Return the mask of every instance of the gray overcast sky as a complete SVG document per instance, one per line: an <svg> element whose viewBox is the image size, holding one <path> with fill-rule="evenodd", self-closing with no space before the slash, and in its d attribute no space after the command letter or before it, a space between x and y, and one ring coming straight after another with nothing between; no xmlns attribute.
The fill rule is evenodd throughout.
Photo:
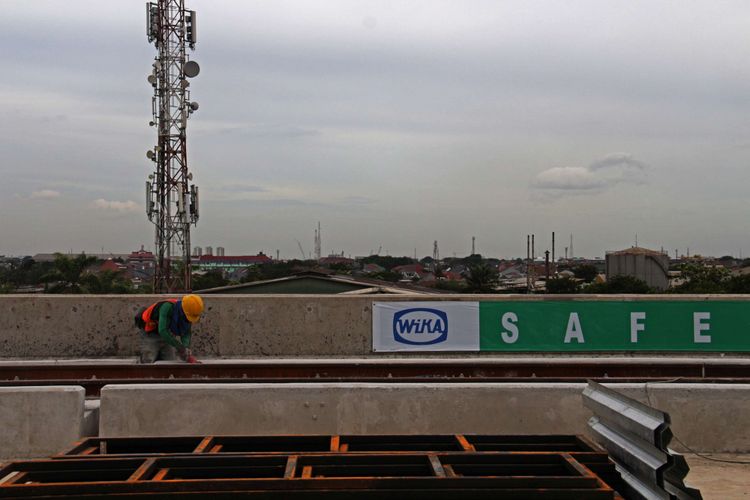
<svg viewBox="0 0 750 500"><path fill-rule="evenodd" d="M190 88L201 109L191 119L188 135L190 165L201 191L202 217L192 236L195 245L224 246L229 254L281 251L282 257L299 257L296 238L311 252L313 229L319 219L323 226L323 251L362 255L380 247L394 255L429 255L437 239L443 256L469 254L472 235L481 254L506 257L525 254L525 234L536 232L539 250L548 249L551 231L558 233L558 256L573 232L576 255L596 256L632 245L636 232L641 246L716 255L750 253L750 202L748 198L750 138L750 4L746 0L396 1L373 0L223 1L191 0L187 6L198 11L199 41L193 56L203 69ZM0 255L56 251L126 251L153 244L153 229L143 210L144 182L153 165L143 155L156 139L149 125L151 88L145 80L155 51L146 41L143 0L2 0L0 30Z"/></svg>

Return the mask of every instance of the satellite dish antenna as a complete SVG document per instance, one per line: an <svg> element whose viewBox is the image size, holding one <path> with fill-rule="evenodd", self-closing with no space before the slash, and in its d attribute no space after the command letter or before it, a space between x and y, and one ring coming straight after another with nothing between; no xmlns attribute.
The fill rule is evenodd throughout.
<svg viewBox="0 0 750 500"><path fill-rule="evenodd" d="M156 81L156 77L154 74L150 74L149 76L148 74L147 80L150 84L155 85L157 80Z"/></svg>
<svg viewBox="0 0 750 500"><path fill-rule="evenodd" d="M199 108L199 103L195 101L194 101L189 104L189 105L192 111L197 111Z"/></svg>
<svg viewBox="0 0 750 500"><path fill-rule="evenodd" d="M183 66L183 71L186 77L192 78L198 75L200 71L200 65L196 62L191 60L186 62Z"/></svg>
<svg viewBox="0 0 750 500"><path fill-rule="evenodd" d="M180 82L180 86L184 89L188 87L190 84L189 80L183 79Z"/></svg>
<svg viewBox="0 0 750 500"><path fill-rule="evenodd" d="M146 153L146 157L151 160L153 160L155 156L153 151L152 150L148 150Z"/></svg>

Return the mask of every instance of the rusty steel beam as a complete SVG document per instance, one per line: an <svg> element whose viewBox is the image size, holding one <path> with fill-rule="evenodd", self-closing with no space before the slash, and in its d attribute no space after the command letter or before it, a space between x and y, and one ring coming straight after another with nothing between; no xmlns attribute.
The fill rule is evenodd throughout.
<svg viewBox="0 0 750 500"><path fill-rule="evenodd" d="M210 383L303 383L307 382L392 383L521 383L533 382L538 383L585 383L590 380L602 383L639 383L678 382L682 383L749 384L750 378L699 378L695 377L681 378L656 377L652 378L634 377L598 377L590 378L568 377L506 377L470 378L422 377L410 378L406 377L368 378L333 378L318 377L314 378L260 378L256 379L240 378L225 379L221 378L174 378L160 379L138 378L104 379L97 378L87 379L50 379L28 380L0 380L0 387L17 387L74 385L83 386L87 397L99 397L101 388L107 385L134 384L172 384L189 383L193 384Z"/></svg>
<svg viewBox="0 0 750 500"><path fill-rule="evenodd" d="M79 385L85 387L87 396L98 396L101 388L108 384L145 383L221 383L332 382L428 382L432 383L465 382L584 382L591 380L606 382L634 383L676 381L687 383L750 383L750 365L733 360L706 362L688 360L676 362L635 361L631 362L613 361L603 358L595 362L590 360L573 363L558 360L502 363L484 361L480 359L430 363L420 362L355 362L328 363L314 362L267 363L261 362L239 363L211 363L200 365L176 364L143 365L125 364L74 364L54 365L29 363L0 365L0 386Z"/></svg>
<svg viewBox="0 0 750 500"><path fill-rule="evenodd" d="M596 378L600 377L651 378L682 377L697 378L714 377L750 378L750 364L728 361L719 365L686 361L682 362L659 363L652 361L610 361L603 358L595 361L587 360L574 363L557 361L496 363L476 359L463 361L426 363L382 362L375 363L357 362L327 363L305 362L273 363L253 362L249 363L165 364L144 365L134 364L81 364L77 365L17 364L0 365L0 380L52 380L101 378L112 379L208 378L212 379L337 378L502 378L535 377Z"/></svg>
<svg viewBox="0 0 750 500"><path fill-rule="evenodd" d="M478 359L444 362L361 362L319 363L314 361L281 363L247 362L243 363L169 364L142 365L138 364L46 364L40 363L0 364L0 380L81 380L93 378L110 379L202 379L268 379L285 378L296 379L319 378L459 378L465 379L546 377L557 378L750 378L750 364L731 360L708 363L690 360L660 363L653 360L612 361L602 358L577 361L551 359L547 361L497 363Z"/></svg>

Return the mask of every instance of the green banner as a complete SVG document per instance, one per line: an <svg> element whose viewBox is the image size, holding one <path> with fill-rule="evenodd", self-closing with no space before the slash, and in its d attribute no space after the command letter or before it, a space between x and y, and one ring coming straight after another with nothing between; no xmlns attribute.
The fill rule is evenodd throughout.
<svg viewBox="0 0 750 500"><path fill-rule="evenodd" d="M730 301L621 301L526 301L480 302L480 350L486 351L750 351L750 302Z"/></svg>

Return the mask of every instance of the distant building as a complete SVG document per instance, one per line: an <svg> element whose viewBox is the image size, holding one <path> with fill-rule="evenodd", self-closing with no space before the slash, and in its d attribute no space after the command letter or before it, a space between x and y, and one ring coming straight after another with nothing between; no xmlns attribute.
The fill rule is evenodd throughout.
<svg viewBox="0 0 750 500"><path fill-rule="evenodd" d="M214 270L219 270L225 273L231 273L241 269L256 265L273 262L270 257L262 253L257 255L245 256L215 256L207 254L203 255L199 258L193 261L193 266L195 270L209 271ZM207 251L210 247L206 247Z"/></svg>
<svg viewBox="0 0 750 500"><path fill-rule="evenodd" d="M396 283L366 278L354 278L350 276L331 275L313 271L305 271L291 276L270 280L252 282L204 290L200 290L200 294L333 294L356 295L385 294L421 294L432 295L449 292L410 284Z"/></svg>
<svg viewBox="0 0 750 500"><path fill-rule="evenodd" d="M380 273L385 271L385 268L379 265L372 263L368 263L363 266L363 273L366 274L375 274Z"/></svg>
<svg viewBox="0 0 750 500"><path fill-rule="evenodd" d="M126 264L116 261L112 259L108 259L104 261L98 267L95 271L99 273L107 271L118 273L128 270Z"/></svg>
<svg viewBox="0 0 750 500"><path fill-rule="evenodd" d="M620 275L631 276L646 282L648 286L658 290L665 290L669 285L669 256L664 253L639 247L631 247L631 248L606 254L606 273L607 279Z"/></svg>
<svg viewBox="0 0 750 500"><path fill-rule="evenodd" d="M204 255L209 256L213 256L213 247L209 246L206 246Z"/></svg>
<svg viewBox="0 0 750 500"><path fill-rule="evenodd" d="M341 265L356 266L357 262L353 259L347 258L342 256L332 255L319 259L319 264L323 266L337 265Z"/></svg>
<svg viewBox="0 0 750 500"><path fill-rule="evenodd" d="M420 264L408 264L406 265L397 266L391 269L392 272L400 273L402 275L402 279L408 280L421 279L422 276L426 274L425 268Z"/></svg>
<svg viewBox="0 0 750 500"><path fill-rule="evenodd" d="M140 271L149 271L155 268L156 259L153 253L145 250L141 245L141 249L130 253L125 260L126 265L129 270Z"/></svg>
<svg viewBox="0 0 750 500"><path fill-rule="evenodd" d="M193 250L193 256L196 257L200 257L202 254L202 247L198 246L195 246Z"/></svg>
<svg viewBox="0 0 750 500"><path fill-rule="evenodd" d="M217 247L216 250L216 255L221 257L225 256L225 248L223 247Z"/></svg>

